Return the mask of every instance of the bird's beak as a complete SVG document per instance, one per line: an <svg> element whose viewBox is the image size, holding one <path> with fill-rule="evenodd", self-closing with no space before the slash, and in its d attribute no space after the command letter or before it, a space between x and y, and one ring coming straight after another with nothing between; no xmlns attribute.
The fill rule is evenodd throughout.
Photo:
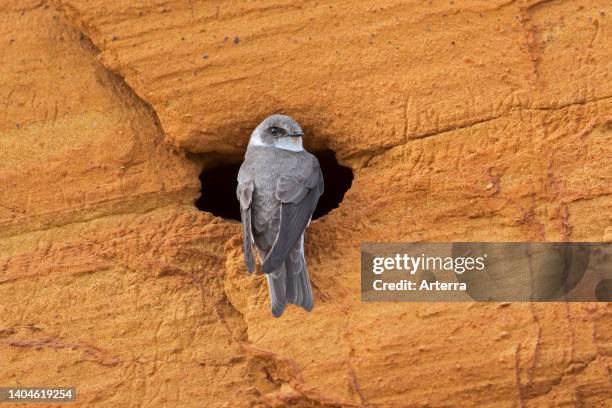
<svg viewBox="0 0 612 408"><path fill-rule="evenodd" d="M292 137L302 137L305 135L302 133L293 133L289 136Z"/></svg>

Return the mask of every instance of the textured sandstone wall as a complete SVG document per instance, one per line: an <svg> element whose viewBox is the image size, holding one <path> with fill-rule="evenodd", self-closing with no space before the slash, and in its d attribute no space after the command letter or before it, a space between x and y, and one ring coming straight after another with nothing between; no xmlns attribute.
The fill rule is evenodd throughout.
<svg viewBox="0 0 612 408"><path fill-rule="evenodd" d="M445 407L474 405L496 407L609 406L612 402L612 307L608 304L364 304L359 301L359 243L364 241L457 240L612 240L612 4L607 0L304 1L201 1L1 0L0 9L0 385L76 385L81 406L282 407ZM244 275L238 225L199 211L192 204L199 195L198 171L210 161L242 155L251 128L270 112L291 113L307 131L311 148L333 148L356 177L340 208L313 223L308 235L307 251L317 304L310 315L291 307L281 319L271 319L263 278Z"/></svg>

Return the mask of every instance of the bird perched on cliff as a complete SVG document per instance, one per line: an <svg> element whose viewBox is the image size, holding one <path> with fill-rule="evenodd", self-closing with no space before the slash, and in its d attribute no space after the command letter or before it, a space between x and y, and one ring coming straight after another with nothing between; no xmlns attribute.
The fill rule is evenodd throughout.
<svg viewBox="0 0 612 408"><path fill-rule="evenodd" d="M304 255L304 234L324 188L323 176L317 158L302 147L303 131L297 122L288 116L276 114L268 117L255 128L251 135L244 161L239 170L237 196L240 203L245 261L249 272L255 271L255 261L252 246L257 248L268 283L272 313L276 318L283 314L287 303L297 304L309 312L313 307L313 294Z"/></svg>

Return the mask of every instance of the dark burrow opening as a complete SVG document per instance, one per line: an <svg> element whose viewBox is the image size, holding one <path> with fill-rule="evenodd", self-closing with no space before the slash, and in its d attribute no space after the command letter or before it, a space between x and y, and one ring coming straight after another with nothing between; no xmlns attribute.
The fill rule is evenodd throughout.
<svg viewBox="0 0 612 408"><path fill-rule="evenodd" d="M232 162L206 167L199 177L201 184L201 196L195 203L198 209L226 219L240 220L240 211L238 201L236 197L237 177L241 162ZM324 193L320 199L313 215L313 219L321 217L340 205L345 193L351 186L353 178L352 170L339 164L332 150L323 150L312 153L318 158L323 173L325 184Z"/></svg>

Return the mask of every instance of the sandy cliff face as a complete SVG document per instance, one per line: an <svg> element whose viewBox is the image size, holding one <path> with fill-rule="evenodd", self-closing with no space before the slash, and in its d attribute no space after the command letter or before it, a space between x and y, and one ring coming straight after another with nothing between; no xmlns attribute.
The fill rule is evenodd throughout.
<svg viewBox="0 0 612 408"><path fill-rule="evenodd" d="M339 407L436 407L481 405L494 407L605 406L612 401L612 309L609 304L362 304L359 300L359 244L364 241L459 240L610 241L612 237L612 10L609 0L549 1L434 1L330 2L165 0L148 2L57 0L47 2L6 0L0 4L0 187L0 385L76 385L82 406ZM291 306L281 319L271 319L263 278L246 276L240 246L239 225L196 210L201 167L221 158L234 160L244 152L250 130L266 115L279 110L293 115L307 132L311 149L333 148L342 163L352 168L355 178L340 207L311 225L306 249L315 291L316 309L310 315Z"/></svg>

